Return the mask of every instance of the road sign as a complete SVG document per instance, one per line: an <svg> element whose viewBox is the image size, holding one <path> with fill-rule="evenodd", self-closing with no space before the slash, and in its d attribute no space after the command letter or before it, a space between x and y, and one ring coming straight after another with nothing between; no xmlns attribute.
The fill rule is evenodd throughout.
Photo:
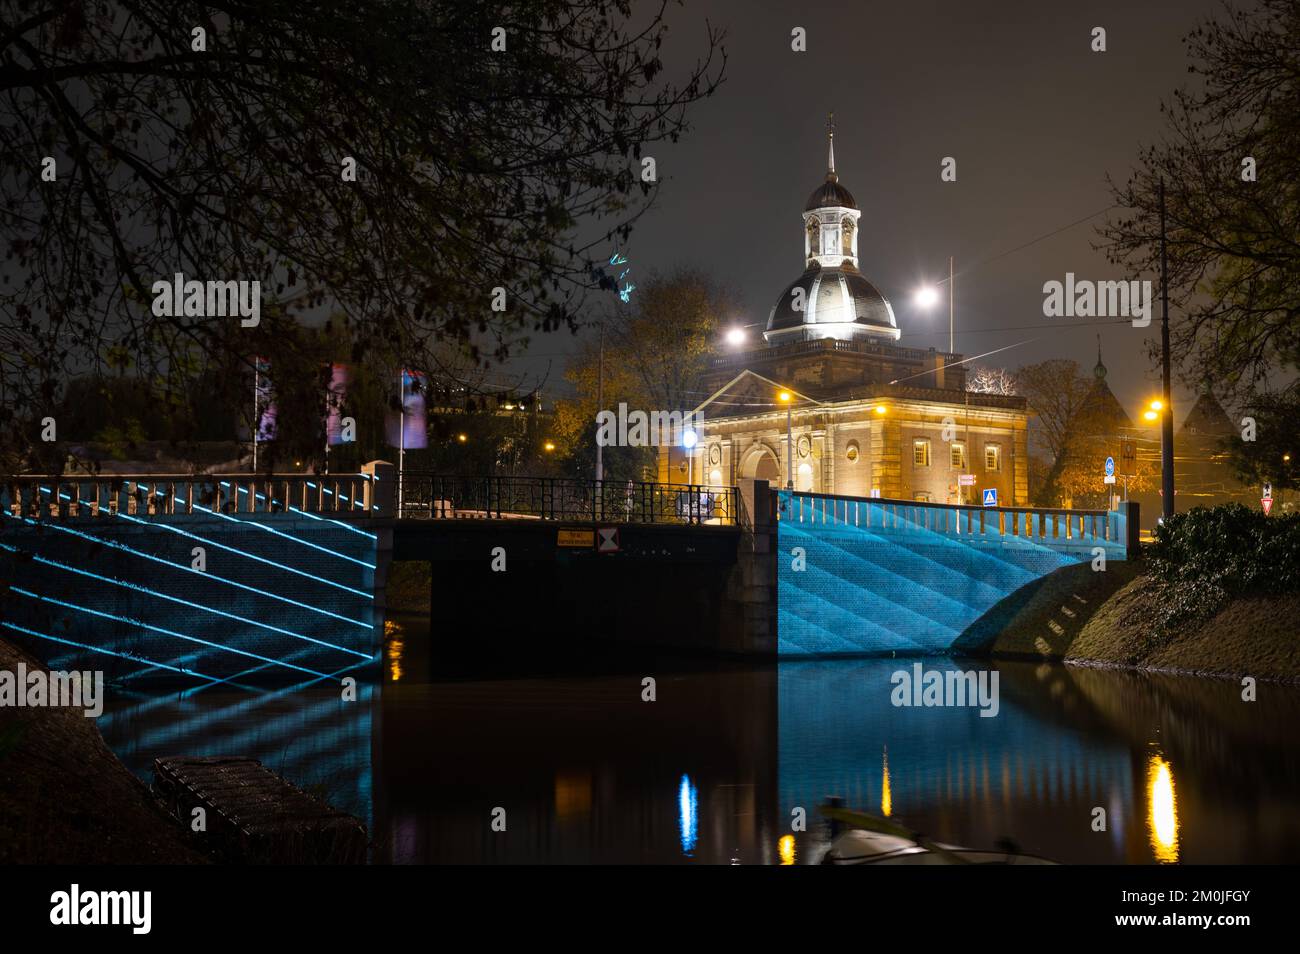
<svg viewBox="0 0 1300 954"><path fill-rule="evenodd" d="M1104 483L1108 485L1112 485L1116 483L1116 478L1113 474L1109 474L1104 477Z"/></svg>
<svg viewBox="0 0 1300 954"><path fill-rule="evenodd" d="M986 488L982 490L983 500L983 506L998 506L998 493L996 488Z"/></svg>
<svg viewBox="0 0 1300 954"><path fill-rule="evenodd" d="M1115 474L1115 463L1114 458L1107 456L1105 463L1105 476L1113 478Z"/></svg>
<svg viewBox="0 0 1300 954"><path fill-rule="evenodd" d="M1136 440L1125 438L1120 440L1120 473L1124 476L1137 476L1136 448Z"/></svg>
<svg viewBox="0 0 1300 954"><path fill-rule="evenodd" d="M974 486L976 479L974 474L961 474L959 477L959 484L962 486Z"/></svg>
<svg viewBox="0 0 1300 954"><path fill-rule="evenodd" d="M1272 499L1271 487L1271 483L1264 483L1263 486L1262 498L1268 499Z"/></svg>
<svg viewBox="0 0 1300 954"><path fill-rule="evenodd" d="M601 527L598 530L597 552L603 554L610 554L619 552L620 548L619 539L619 532L617 527Z"/></svg>
<svg viewBox="0 0 1300 954"><path fill-rule="evenodd" d="M1264 512L1267 517L1270 514L1273 501L1271 497L1264 497L1261 501L1263 506Z"/></svg>
<svg viewBox="0 0 1300 954"><path fill-rule="evenodd" d="M558 533L557 542L558 547L580 547L591 548L594 544L594 532L589 529L560 529Z"/></svg>

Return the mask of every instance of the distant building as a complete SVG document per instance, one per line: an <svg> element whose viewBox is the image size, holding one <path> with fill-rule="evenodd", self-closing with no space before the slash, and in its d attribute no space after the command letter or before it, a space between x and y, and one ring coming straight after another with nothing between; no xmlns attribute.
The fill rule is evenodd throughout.
<svg viewBox="0 0 1300 954"><path fill-rule="evenodd" d="M1253 507L1260 507L1260 488L1245 486L1236 476L1223 445L1226 440L1240 436L1240 431L1212 393L1207 382L1202 388L1190 410L1175 433L1175 509L1180 512L1197 507L1210 507L1236 502ZM1132 496L1142 505L1141 521L1144 528L1153 528L1162 511L1159 476L1160 434L1158 424L1145 429L1144 445L1152 448L1157 476L1151 489Z"/></svg>
<svg viewBox="0 0 1300 954"><path fill-rule="evenodd" d="M1027 414L1024 398L968 392L960 355L898 346L900 331L889 300L859 270L860 209L851 193L840 182L835 169L832 131L829 136L827 174L806 203L801 219L804 272L782 291L770 312L760 347L713 358L703 384L710 396L697 407L699 441L689 457L681 446L660 450L659 481L733 485L761 477L775 485L825 493L951 503L981 502L983 490L995 489L1000 505L1023 505L1028 501ZM974 475L974 486L962 488L958 478L963 473ZM787 451L787 408L792 428Z"/></svg>

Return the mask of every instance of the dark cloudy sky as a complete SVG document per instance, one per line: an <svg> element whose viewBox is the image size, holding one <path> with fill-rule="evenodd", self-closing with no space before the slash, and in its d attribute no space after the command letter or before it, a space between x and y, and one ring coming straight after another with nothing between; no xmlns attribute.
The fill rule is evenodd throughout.
<svg viewBox="0 0 1300 954"><path fill-rule="evenodd" d="M1080 278L1123 278L1093 247L1100 216L1019 250L1013 250L1109 206L1105 174L1124 180L1142 145L1161 135L1159 101L1189 79L1181 36L1220 7L1210 0L996 0L913 0L891 3L839 0L785 3L768 0L687 0L686 9L670 8L670 60L699 55L705 18L727 28L728 79L714 98L695 108L693 130L680 145L653 148L663 186L655 209L639 224L628 249L635 275L680 263L703 267L739 293L745 322L765 321L777 296L803 269L800 213L809 194L825 178L825 114L835 110L837 171L861 209L860 269L892 302L905 346L947 348L947 303L928 314L913 305L913 289L924 281L946 277L948 255L957 259L957 351L972 355L1034 339L987 360L1010 368L1051 357L1072 357L1091 370L1099 331L1112 389L1130 410L1158 389L1158 376L1146 356L1146 339L1158 333L1158 303L1151 328L1093 324L1097 319L1045 319L1042 284L1072 271ZM534 342L533 361L553 360L554 385L572 336L565 333ZM797 25L808 31L808 53L790 52L790 32ZM943 156L957 158L957 182L939 181ZM1089 50L1094 26L1107 30L1107 53Z"/></svg>

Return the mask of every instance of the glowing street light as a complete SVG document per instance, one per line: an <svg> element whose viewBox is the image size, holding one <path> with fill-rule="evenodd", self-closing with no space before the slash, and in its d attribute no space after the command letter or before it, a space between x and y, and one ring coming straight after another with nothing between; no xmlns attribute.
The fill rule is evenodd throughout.
<svg viewBox="0 0 1300 954"><path fill-rule="evenodd" d="M693 482L693 449L696 445L698 441L698 434L693 428L687 428L682 432L681 442L687 453L688 471L688 486Z"/></svg>
<svg viewBox="0 0 1300 954"><path fill-rule="evenodd" d="M778 396L779 401L785 403L787 408L787 490L793 490L793 456L792 433L792 394L788 391L782 390Z"/></svg>
<svg viewBox="0 0 1300 954"><path fill-rule="evenodd" d="M458 442L463 444L467 442L467 435L464 433L459 433L457 437Z"/></svg>
<svg viewBox="0 0 1300 954"><path fill-rule="evenodd" d="M734 347L742 345L747 340L747 333L743 327L733 327L727 331L725 339L728 344Z"/></svg>
<svg viewBox="0 0 1300 954"><path fill-rule="evenodd" d="M932 286L925 286L916 292L914 298L916 304L920 307L929 309L939 302L939 293L937 289Z"/></svg>
<svg viewBox="0 0 1300 954"><path fill-rule="evenodd" d="M549 453L554 452L556 445L550 441L546 441L544 445L544 450Z"/></svg>

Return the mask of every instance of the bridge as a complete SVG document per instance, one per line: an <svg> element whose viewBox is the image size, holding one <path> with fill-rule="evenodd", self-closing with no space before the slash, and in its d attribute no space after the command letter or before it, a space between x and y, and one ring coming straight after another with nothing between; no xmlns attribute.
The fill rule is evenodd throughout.
<svg viewBox="0 0 1300 954"><path fill-rule="evenodd" d="M777 491L756 480L751 496L735 488L531 477L462 477L398 471L375 461L356 474L65 475L0 478L0 631L59 669L99 668L125 679L161 674L205 683L335 679L375 663L383 641L387 573L392 560L420 560L431 564L435 643L448 652L548 653L589 644L652 644L739 655L792 656L943 651L1002 596L1066 563L1095 558L1124 559L1128 530L1123 513L976 508Z"/></svg>

